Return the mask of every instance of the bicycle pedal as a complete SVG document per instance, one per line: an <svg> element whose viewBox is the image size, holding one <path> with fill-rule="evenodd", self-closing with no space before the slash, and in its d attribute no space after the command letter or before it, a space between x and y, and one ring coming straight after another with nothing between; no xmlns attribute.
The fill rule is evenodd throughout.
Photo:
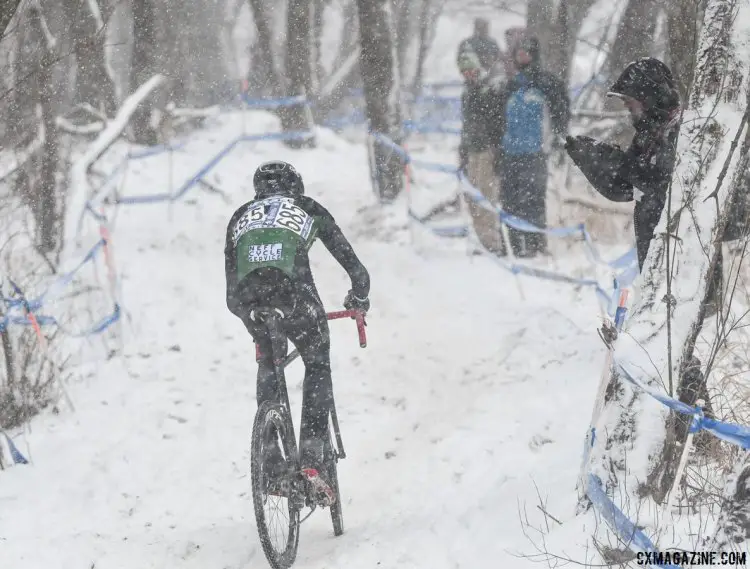
<svg viewBox="0 0 750 569"><path fill-rule="evenodd" d="M313 493L313 497L316 503L321 507L330 507L335 501L335 496L333 491L329 485L320 477L317 469L311 468L306 468L301 470L304 477L310 485Z"/></svg>

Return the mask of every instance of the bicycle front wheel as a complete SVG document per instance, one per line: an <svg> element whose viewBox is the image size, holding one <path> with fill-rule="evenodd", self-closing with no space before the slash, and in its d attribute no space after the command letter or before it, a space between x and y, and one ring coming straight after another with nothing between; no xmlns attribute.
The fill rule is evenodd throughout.
<svg viewBox="0 0 750 569"><path fill-rule="evenodd" d="M277 403L266 401L258 409L254 423L251 444L251 477L252 491L256 521L262 548L272 569L288 569L295 562L299 540L300 511L304 502L299 499L300 485L298 479L300 470L299 459L291 418L286 408ZM272 445L277 445L283 457L283 467L273 473L267 471L269 465L264 463L269 453L268 447Z"/></svg>

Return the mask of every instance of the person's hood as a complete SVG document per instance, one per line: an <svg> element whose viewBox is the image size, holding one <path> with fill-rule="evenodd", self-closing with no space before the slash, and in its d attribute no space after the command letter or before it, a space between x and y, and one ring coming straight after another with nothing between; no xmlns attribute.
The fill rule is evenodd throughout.
<svg viewBox="0 0 750 569"><path fill-rule="evenodd" d="M680 98L670 69L662 62L656 58L644 57L628 64L609 90L608 96L630 97L642 103L647 116L653 119L661 118L665 119L674 113L680 106Z"/></svg>

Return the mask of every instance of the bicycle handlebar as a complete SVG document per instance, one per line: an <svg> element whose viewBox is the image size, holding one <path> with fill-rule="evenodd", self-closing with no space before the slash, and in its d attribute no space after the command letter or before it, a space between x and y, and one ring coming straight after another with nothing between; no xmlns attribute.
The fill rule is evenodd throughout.
<svg viewBox="0 0 750 569"><path fill-rule="evenodd" d="M365 327L366 327L365 315L363 312L356 310L347 310L343 311L331 312L326 314L327 320L332 320L346 318L351 318L356 320L358 332L360 347L363 348L367 346L366 333Z"/></svg>
<svg viewBox="0 0 750 569"><path fill-rule="evenodd" d="M365 326L366 328L365 314L356 310L346 310L344 311L340 311L327 313L326 316L327 320L331 320L347 318L351 318L356 320L358 332L360 347L364 349L367 345L366 333ZM288 364L297 356L297 352L295 349L292 353L287 355ZM256 342L255 346L256 356L256 361L260 361L261 356L259 347Z"/></svg>

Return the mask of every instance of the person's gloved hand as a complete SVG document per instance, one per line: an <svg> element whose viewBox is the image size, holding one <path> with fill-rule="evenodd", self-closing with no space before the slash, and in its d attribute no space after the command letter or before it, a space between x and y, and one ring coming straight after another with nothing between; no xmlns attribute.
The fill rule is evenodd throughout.
<svg viewBox="0 0 750 569"><path fill-rule="evenodd" d="M564 149L569 152L573 149L578 149L583 145L604 144L591 137L582 135L576 136L567 136L566 135Z"/></svg>
<svg viewBox="0 0 750 569"><path fill-rule="evenodd" d="M354 292L350 290L346 296L343 303L344 307L348 310L356 310L365 313L369 310L370 306L370 301L366 296L364 299L356 297L353 293Z"/></svg>

